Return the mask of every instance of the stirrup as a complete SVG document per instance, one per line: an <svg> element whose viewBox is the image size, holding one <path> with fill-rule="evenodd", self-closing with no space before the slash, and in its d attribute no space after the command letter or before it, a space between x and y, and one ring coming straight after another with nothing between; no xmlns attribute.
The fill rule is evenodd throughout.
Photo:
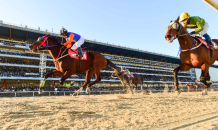
<svg viewBox="0 0 218 130"><path fill-rule="evenodd" d="M78 57L83 57L83 55L79 54L75 55Z"/></svg>
<svg viewBox="0 0 218 130"><path fill-rule="evenodd" d="M215 50L214 46L212 45L209 46L211 50Z"/></svg>

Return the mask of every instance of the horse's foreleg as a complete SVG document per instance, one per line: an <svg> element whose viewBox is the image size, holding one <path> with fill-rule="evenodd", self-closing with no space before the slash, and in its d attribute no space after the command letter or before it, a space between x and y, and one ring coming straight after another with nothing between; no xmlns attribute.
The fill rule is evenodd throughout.
<svg viewBox="0 0 218 130"><path fill-rule="evenodd" d="M40 88L43 87L44 87L45 83L47 78L53 76L60 76L64 75L62 72L58 71L55 70L55 71L50 72L45 75L43 80L41 82L38 92L40 95Z"/></svg>
<svg viewBox="0 0 218 130"><path fill-rule="evenodd" d="M180 66L174 69L174 80L175 92L178 91L179 91L178 84L178 73L180 70L180 68L181 64Z"/></svg>
<svg viewBox="0 0 218 130"><path fill-rule="evenodd" d="M75 74L71 71L67 71L63 74L65 75L61 78L59 82L60 82L60 84L64 86L69 88L70 86L71 88L71 84L64 83L64 81L70 77L71 77L72 74Z"/></svg>
<svg viewBox="0 0 218 130"><path fill-rule="evenodd" d="M181 71L187 71L191 69L191 67L186 64L180 64L179 67L175 68L174 71L174 80L175 92L178 94L180 94L179 90L178 77L178 72Z"/></svg>

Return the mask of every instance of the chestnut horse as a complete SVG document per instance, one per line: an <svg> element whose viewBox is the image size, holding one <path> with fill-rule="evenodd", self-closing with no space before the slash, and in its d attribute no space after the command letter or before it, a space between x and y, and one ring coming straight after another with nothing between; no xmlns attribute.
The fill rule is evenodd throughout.
<svg viewBox="0 0 218 130"><path fill-rule="evenodd" d="M202 89L203 90L204 89L203 85L197 83L195 84L196 88L196 92L198 88Z"/></svg>
<svg viewBox="0 0 218 130"><path fill-rule="evenodd" d="M118 75L116 71L114 71L111 75L111 77L116 77L116 75L117 75L119 79L120 79L122 84L124 88L124 90L126 90L126 86L128 86L128 88L132 95L132 93L130 85L133 84L134 84L135 88L134 86L134 92L135 94L135 90L137 86L137 84L141 84L141 90L143 90L143 81L144 83L143 78L142 76L137 74L133 74L134 77L129 77L124 73L126 72L121 71Z"/></svg>
<svg viewBox="0 0 218 130"><path fill-rule="evenodd" d="M188 87L188 93L190 89L192 89L194 93L195 91L196 93L194 85L190 84L186 84L187 89Z"/></svg>
<svg viewBox="0 0 218 130"><path fill-rule="evenodd" d="M179 23L179 16L176 21L171 21L170 25L167 28L165 38L169 43L170 43L174 42L172 41L178 38L179 43L180 45L181 51L180 55L181 63L178 67L174 69L174 79L175 91L178 95L180 92L179 93L178 81L178 77L177 75L179 71L187 71L191 69L192 68L201 68L202 72L201 71L200 81L204 83L206 87L203 94L207 94L207 88L210 87L211 83L210 84L209 68L217 59L218 61L218 50L214 50L212 53L212 58L210 58L210 50L203 45L201 44L200 46L200 42L196 40L188 34L187 30ZM214 42L218 43L217 40L215 40L213 39Z"/></svg>
<svg viewBox="0 0 218 130"><path fill-rule="evenodd" d="M111 67L119 74L119 72L116 67L111 61L107 59L101 54L97 52L87 52L87 60L82 60L81 63L80 72L79 70L78 59L74 59L72 58L68 55L68 50L66 51L62 48L62 44L59 43L57 38L54 37L50 37L50 33L48 35L41 37L29 47L30 51L34 52L47 49L52 57L54 61L56 69L55 71L47 73L44 77L43 81L41 82L40 87L43 87L47 78L53 76L64 76L59 80L60 84L66 87L71 87L71 84L64 83L64 81L72 75L73 75L79 72L81 73L86 72L86 78L84 83L82 87L75 93L73 94L75 95L79 94L83 89L84 88L88 85L87 89L86 87L86 92L89 93L90 91L90 87L101 80L100 75L100 70L104 69L107 65ZM96 80L91 83L90 84L90 80L93 74L95 74L95 79ZM64 55L60 57L59 56L60 54ZM40 93L40 88L39 91Z"/></svg>

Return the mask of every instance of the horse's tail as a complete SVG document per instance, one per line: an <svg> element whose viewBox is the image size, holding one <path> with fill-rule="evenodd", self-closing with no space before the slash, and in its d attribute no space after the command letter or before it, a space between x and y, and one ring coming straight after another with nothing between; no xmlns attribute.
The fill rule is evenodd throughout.
<svg viewBox="0 0 218 130"><path fill-rule="evenodd" d="M120 74L120 73L117 66L109 60L107 59L106 58L107 62L107 66L111 67L112 68L113 68L116 73Z"/></svg>

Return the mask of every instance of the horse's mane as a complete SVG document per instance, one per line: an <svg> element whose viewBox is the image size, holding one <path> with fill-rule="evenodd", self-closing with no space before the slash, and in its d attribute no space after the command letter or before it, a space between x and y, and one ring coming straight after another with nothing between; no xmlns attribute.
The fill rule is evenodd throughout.
<svg viewBox="0 0 218 130"><path fill-rule="evenodd" d="M50 36L49 39L50 39L54 42L59 46L61 47L64 46L60 43L58 38L53 36Z"/></svg>

